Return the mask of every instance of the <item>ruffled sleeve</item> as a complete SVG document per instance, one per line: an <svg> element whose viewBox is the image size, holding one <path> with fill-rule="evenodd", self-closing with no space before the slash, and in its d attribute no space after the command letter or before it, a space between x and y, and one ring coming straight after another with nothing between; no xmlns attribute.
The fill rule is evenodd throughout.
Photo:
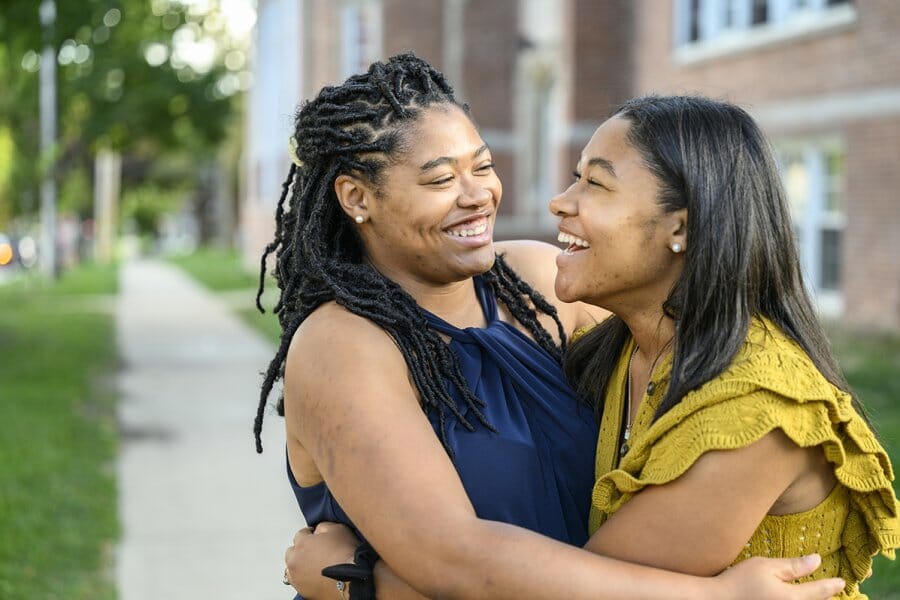
<svg viewBox="0 0 900 600"><path fill-rule="evenodd" d="M683 475L704 452L742 448L753 443L778 427L800 447L820 447L833 468L837 482L849 490L850 510L840 535L845 556L856 581L863 579L871 564L871 556L879 552L893 559L895 547L900 547L900 522L896 497L892 486L893 474L889 458L867 425L853 408L850 396L834 387L822 376L803 352L784 336L776 334L772 339L759 339L760 345L747 345L721 376L689 394L674 408L642 432L633 432L631 449L622 460L619 468L599 477L593 491L593 506L606 518L647 485L665 484Z"/></svg>

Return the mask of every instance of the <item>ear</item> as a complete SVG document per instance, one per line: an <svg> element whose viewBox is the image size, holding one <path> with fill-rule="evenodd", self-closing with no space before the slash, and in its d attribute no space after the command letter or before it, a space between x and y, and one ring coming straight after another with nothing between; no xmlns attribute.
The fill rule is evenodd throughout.
<svg viewBox="0 0 900 600"><path fill-rule="evenodd" d="M687 237L688 218L687 209L679 209L668 214L667 219L669 226L668 246L675 252L680 253L687 249L688 242Z"/></svg>
<svg viewBox="0 0 900 600"><path fill-rule="evenodd" d="M334 192L343 210L351 219L360 222L367 220L369 216L369 203L374 195L373 192L365 182L358 178L351 175L341 174L335 179L334 186ZM359 221L358 217L362 217L362 221Z"/></svg>

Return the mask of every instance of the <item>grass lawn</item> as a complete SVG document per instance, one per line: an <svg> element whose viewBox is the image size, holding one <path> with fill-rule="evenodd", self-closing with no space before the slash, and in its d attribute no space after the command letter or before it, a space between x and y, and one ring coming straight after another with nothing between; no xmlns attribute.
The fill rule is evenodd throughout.
<svg viewBox="0 0 900 600"><path fill-rule="evenodd" d="M840 330L830 330L830 336L843 369L851 385L868 409L870 417L883 444L891 457L895 472L900 476L900 334L863 334ZM879 556L873 566L874 576L861 587L873 600L900 600L900 561L891 561ZM894 480L894 490L900 492L899 479Z"/></svg>
<svg viewBox="0 0 900 600"><path fill-rule="evenodd" d="M202 249L192 254L169 258L170 262L178 266L199 282L212 291L217 293L232 306L236 313L246 322L261 332L274 343L278 341L280 334L280 327L276 316L271 311L277 301L277 287L273 279L269 278L266 283L266 293L263 299L263 305L266 309L266 313L260 314L255 305L258 282L258 272L249 273L235 252L210 249Z"/></svg>
<svg viewBox="0 0 900 600"><path fill-rule="evenodd" d="M0 421L5 425L0 444L0 598L7 600L112 600L116 597L111 569L113 547L119 533L114 464L116 450L115 397L112 377L117 367L113 317L106 309L117 286L116 268L90 266L71 270L53 285L31 277L0 287Z"/></svg>
<svg viewBox="0 0 900 600"><path fill-rule="evenodd" d="M836 352L850 384L866 405L880 437L900 475L900 334L885 334L863 333L833 328L829 332ZM276 317L269 311L276 301L274 281L267 283L267 293L263 301L268 313L260 315L253 305L256 291L257 275L246 272L236 254L206 250L173 261L212 290L223 293L232 300L237 299L235 310L249 323L261 331L273 342L277 342L280 331ZM863 587L873 600L900 600L900 560L893 562L880 557L875 560L874 575ZM900 490L895 480L895 490Z"/></svg>

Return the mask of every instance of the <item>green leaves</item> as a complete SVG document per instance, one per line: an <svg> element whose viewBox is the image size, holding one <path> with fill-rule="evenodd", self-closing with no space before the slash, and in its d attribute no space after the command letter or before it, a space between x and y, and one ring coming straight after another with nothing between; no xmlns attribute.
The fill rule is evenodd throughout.
<svg viewBox="0 0 900 600"><path fill-rule="evenodd" d="M91 172L91 162L98 149L107 148L121 153L133 163L146 163L164 155L185 153L195 158L210 158L228 133L237 111L232 92L237 92L245 82L243 45L247 42L231 37L219 0L210 0L199 13L198 3L182 3L177 0L56 0L57 16L52 39L57 59L57 95L59 140L57 174L62 187L70 173ZM42 33L38 11L40 3L34 0L5 0L0 7L0 101L0 131L9 130L15 150L13 158L0 166L0 172L9 171L7 178L0 177L0 215L35 211L40 172L38 168L38 87ZM126 172L126 176L141 181L147 171Z"/></svg>

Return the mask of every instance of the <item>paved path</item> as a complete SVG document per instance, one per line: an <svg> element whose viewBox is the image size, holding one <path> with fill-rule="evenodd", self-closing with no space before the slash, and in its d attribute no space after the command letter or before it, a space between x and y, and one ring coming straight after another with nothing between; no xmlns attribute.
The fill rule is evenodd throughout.
<svg viewBox="0 0 900 600"><path fill-rule="evenodd" d="M133 261L121 268L121 292L116 310L119 344L124 362L119 380L122 441L117 468L123 536L117 555L116 575L121 600L286 600L292 596L281 582L283 550L303 522L285 478L283 421L273 412L267 416L263 456L255 453L251 431L262 370L274 353L270 344L236 318L224 304L172 266L157 261Z"/></svg>

